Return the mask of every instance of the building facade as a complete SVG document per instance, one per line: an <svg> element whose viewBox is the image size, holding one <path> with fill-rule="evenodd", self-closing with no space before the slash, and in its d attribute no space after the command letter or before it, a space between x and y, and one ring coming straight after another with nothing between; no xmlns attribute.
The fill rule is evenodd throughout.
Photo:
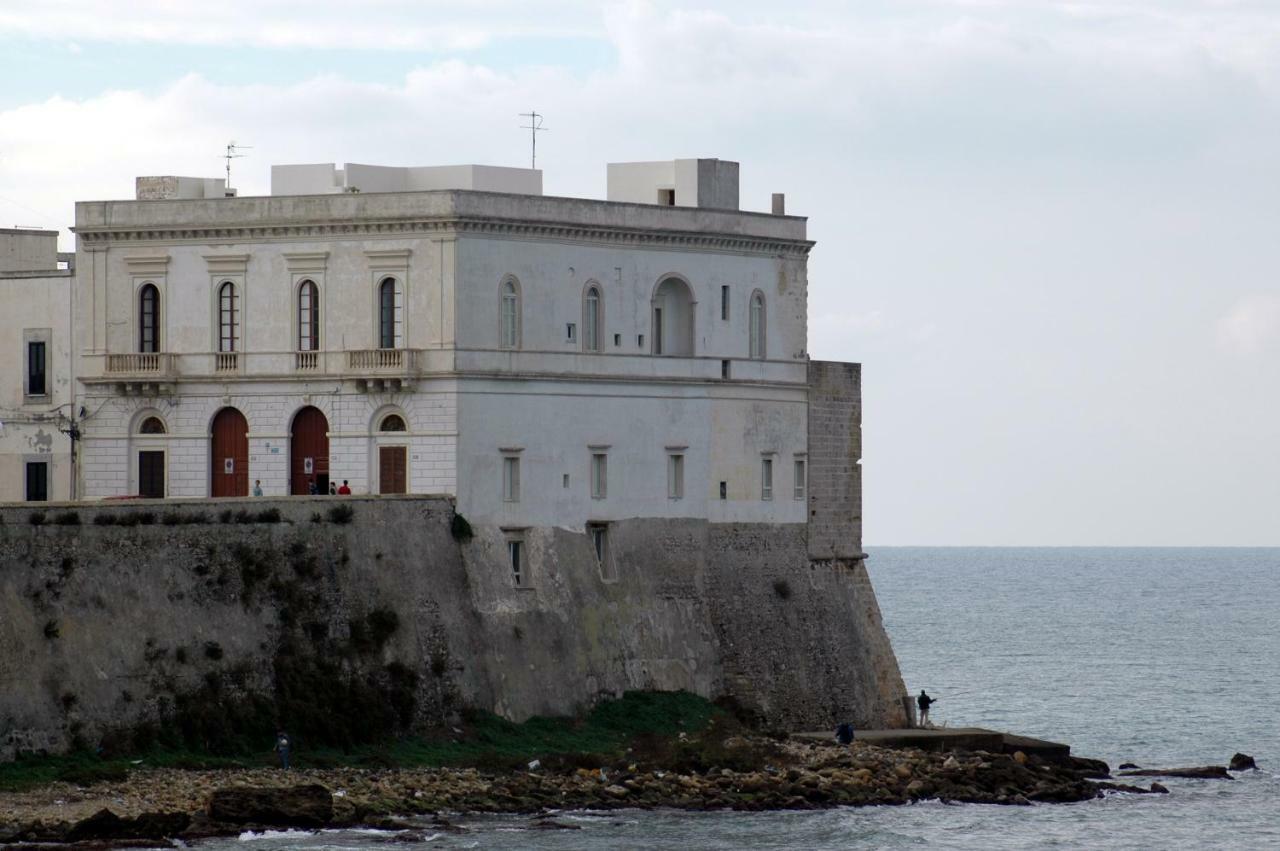
<svg viewBox="0 0 1280 851"><path fill-rule="evenodd" d="M695 517L721 521L804 522L807 471L806 236L803 218L738 211L736 163L711 162L699 172L699 192L722 206L695 206L698 194L677 195L660 169L610 167L610 179L635 200L650 181L650 203L543 197L540 173L519 169L382 169L357 165L276 167L272 182L290 193L261 197L179 197L77 204L76 361L86 412L80 474L84 497L186 497L301 494L347 483L354 492L451 494L467 517L504 526L564 526L629 517ZM397 182L461 188L395 190Z"/></svg>
<svg viewBox="0 0 1280 851"><path fill-rule="evenodd" d="M57 231L18 228L0 230L0 351L4 351L0 371L0 501L66 500L74 496L70 432L72 424L74 385L71 369L71 256L57 253Z"/></svg>

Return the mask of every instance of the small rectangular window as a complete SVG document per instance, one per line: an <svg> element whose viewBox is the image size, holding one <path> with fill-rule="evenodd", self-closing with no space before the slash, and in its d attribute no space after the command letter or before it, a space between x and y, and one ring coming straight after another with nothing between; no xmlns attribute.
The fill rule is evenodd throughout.
<svg viewBox="0 0 1280 851"><path fill-rule="evenodd" d="M505 456L503 460L503 501L508 502L519 502L520 490L520 461L519 457Z"/></svg>
<svg viewBox="0 0 1280 851"><path fill-rule="evenodd" d="M798 500L805 499L807 479L806 478L806 463L805 459L796 459L794 463L794 498Z"/></svg>
<svg viewBox="0 0 1280 851"><path fill-rule="evenodd" d="M593 499L604 499L607 495L607 455L603 453L593 453L591 463L591 495Z"/></svg>
<svg viewBox="0 0 1280 851"><path fill-rule="evenodd" d="M727 482L721 481L719 484L719 499L723 501L723 500L727 500Z"/></svg>
<svg viewBox="0 0 1280 851"><path fill-rule="evenodd" d="M566 328L566 338L567 342L576 342L577 338L577 332L576 323L567 323Z"/></svg>
<svg viewBox="0 0 1280 851"><path fill-rule="evenodd" d="M640 333L637 337L637 344L640 349L643 349L645 345L645 335Z"/></svg>
<svg viewBox="0 0 1280 851"><path fill-rule="evenodd" d="M46 343L42 341L28 342L27 359L27 394L34 396L46 395L47 391L46 370Z"/></svg>
<svg viewBox="0 0 1280 851"><path fill-rule="evenodd" d="M597 560L604 563L607 553L607 526L603 524L593 524L588 527L593 547Z"/></svg>
<svg viewBox="0 0 1280 851"><path fill-rule="evenodd" d="M668 459L668 498L675 500L682 499L684 494L684 454L669 454Z"/></svg>
<svg viewBox="0 0 1280 851"><path fill-rule="evenodd" d="M519 587L525 584L527 578L525 570L523 546L523 540L517 537L510 537L507 541L509 560L515 586Z"/></svg>
<svg viewBox="0 0 1280 851"><path fill-rule="evenodd" d="M721 285L721 319L727 321L730 317L730 288L726 285Z"/></svg>
<svg viewBox="0 0 1280 851"><path fill-rule="evenodd" d="M563 488L570 488L570 474L566 473L563 476Z"/></svg>
<svg viewBox="0 0 1280 851"><path fill-rule="evenodd" d="M724 381L730 379L731 375L731 361L726 359L721 361L721 377Z"/></svg>
<svg viewBox="0 0 1280 851"><path fill-rule="evenodd" d="M622 334L614 334L614 343L615 347L621 347L622 343Z"/></svg>
<svg viewBox="0 0 1280 851"><path fill-rule="evenodd" d="M675 191L674 187L669 189L658 189L658 205L675 206Z"/></svg>
<svg viewBox="0 0 1280 851"><path fill-rule="evenodd" d="M762 500L772 500L773 492L773 464L772 459L767 458L762 460L761 496Z"/></svg>
<svg viewBox="0 0 1280 851"><path fill-rule="evenodd" d="M49 466L48 462L28 462L25 466L25 495L26 501L39 502L48 501L48 474Z"/></svg>

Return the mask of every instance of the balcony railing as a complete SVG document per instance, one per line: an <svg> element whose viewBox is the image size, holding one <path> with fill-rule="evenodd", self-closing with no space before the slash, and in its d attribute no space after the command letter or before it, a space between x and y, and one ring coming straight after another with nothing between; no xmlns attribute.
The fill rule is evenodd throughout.
<svg viewBox="0 0 1280 851"><path fill-rule="evenodd" d="M297 351L295 354L295 371L317 371L319 367L319 352L315 351Z"/></svg>
<svg viewBox="0 0 1280 851"><path fill-rule="evenodd" d="M239 371L239 352L219 352L215 354L215 373L230 373Z"/></svg>
<svg viewBox="0 0 1280 851"><path fill-rule="evenodd" d="M107 356L106 373L113 375L152 375L159 376L168 373L169 355L161 353L131 353L129 354L111 354Z"/></svg>
<svg viewBox="0 0 1280 851"><path fill-rule="evenodd" d="M348 351L348 369L355 371L402 371L412 366L412 352L404 349L367 349Z"/></svg>

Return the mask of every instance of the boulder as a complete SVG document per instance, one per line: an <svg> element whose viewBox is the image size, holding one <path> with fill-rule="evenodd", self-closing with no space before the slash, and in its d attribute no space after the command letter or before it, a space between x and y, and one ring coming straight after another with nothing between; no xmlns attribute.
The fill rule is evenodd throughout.
<svg viewBox="0 0 1280 851"><path fill-rule="evenodd" d="M1157 793L1168 794L1169 792L1168 788L1158 782L1153 782L1150 787L1150 792Z"/></svg>
<svg viewBox="0 0 1280 851"><path fill-rule="evenodd" d="M1105 761L1074 756L1068 756L1067 761L1068 767L1081 773L1084 777L1095 778L1106 778L1110 776L1110 770L1108 765Z"/></svg>
<svg viewBox="0 0 1280 851"><path fill-rule="evenodd" d="M1242 753L1235 753L1231 759L1228 768L1232 771L1241 771L1258 768L1253 757Z"/></svg>
<svg viewBox="0 0 1280 851"><path fill-rule="evenodd" d="M187 814L179 812L167 813L148 812L131 819L121 818L108 809L104 808L73 825L64 839L69 842L82 842L98 840L141 839L164 839L179 835L187 828L191 820Z"/></svg>
<svg viewBox="0 0 1280 851"><path fill-rule="evenodd" d="M326 787L318 784L302 784L288 787L259 787L239 786L217 789L211 795L207 809L209 817L214 821L235 824L253 824L310 828L324 827L333 817L332 795Z"/></svg>
<svg viewBox="0 0 1280 851"><path fill-rule="evenodd" d="M1125 771L1120 772L1120 776L1131 777L1136 776L1169 777L1208 779L1232 779L1226 768L1221 766L1205 766L1201 767L1194 767L1167 769L1148 769Z"/></svg>
<svg viewBox="0 0 1280 851"><path fill-rule="evenodd" d="M1119 770L1123 770L1140 769L1141 767L1137 764L1126 762L1119 765Z"/></svg>

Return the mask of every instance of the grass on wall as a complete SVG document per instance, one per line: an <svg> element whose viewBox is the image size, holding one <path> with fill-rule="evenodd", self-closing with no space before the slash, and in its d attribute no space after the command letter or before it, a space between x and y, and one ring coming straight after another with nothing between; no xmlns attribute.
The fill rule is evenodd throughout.
<svg viewBox="0 0 1280 851"><path fill-rule="evenodd" d="M628 692L621 699L603 702L582 717L537 717L518 724L485 712L467 712L461 736L448 729L344 750L333 748L309 748L306 741L296 736L291 763L300 768L367 767L475 767L482 770L512 770L538 758L550 767L599 767L622 758L633 744L672 740L680 733L698 734L726 713L704 699L686 692ZM113 755L105 758L87 750L56 757L29 757L0 765L0 791L17 791L59 780L84 785L100 781L121 781L139 758L142 766L202 769L257 767L274 765L273 737L267 734L260 750L220 756L188 749L155 748L137 753Z"/></svg>

